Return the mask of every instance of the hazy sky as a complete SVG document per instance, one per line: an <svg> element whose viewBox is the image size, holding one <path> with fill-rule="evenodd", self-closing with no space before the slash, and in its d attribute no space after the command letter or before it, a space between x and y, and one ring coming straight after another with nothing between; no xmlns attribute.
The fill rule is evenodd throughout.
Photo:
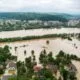
<svg viewBox="0 0 80 80"><path fill-rule="evenodd" d="M0 12L9 12L7 11L12 12L53 12L68 13L80 13L80 0L0 0Z"/></svg>

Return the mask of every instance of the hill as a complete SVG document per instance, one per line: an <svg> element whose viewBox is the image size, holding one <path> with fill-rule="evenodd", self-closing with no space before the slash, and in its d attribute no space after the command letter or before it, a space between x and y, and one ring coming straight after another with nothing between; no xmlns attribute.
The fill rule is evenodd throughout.
<svg viewBox="0 0 80 80"><path fill-rule="evenodd" d="M45 21L53 20L54 21L59 21L66 22L67 20L67 19L64 15L60 14L56 14L55 16L55 14L41 13L28 13L14 12L15 13L11 12L7 12L3 13L4 12L0 13L0 19L11 19L24 20L34 20L35 19Z"/></svg>

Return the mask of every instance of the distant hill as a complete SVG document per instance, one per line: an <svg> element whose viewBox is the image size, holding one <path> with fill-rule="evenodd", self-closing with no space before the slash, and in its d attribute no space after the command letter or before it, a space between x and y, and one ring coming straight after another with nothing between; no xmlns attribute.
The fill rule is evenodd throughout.
<svg viewBox="0 0 80 80"><path fill-rule="evenodd" d="M73 15L68 14L64 13L49 13L49 14L58 16L66 18L67 20L72 19Z"/></svg>
<svg viewBox="0 0 80 80"><path fill-rule="evenodd" d="M12 13L14 12L9 12L11 13L7 12L5 13L0 13L0 19L12 19L25 20L32 20L36 19L46 21L52 20L55 21L60 21L65 22L69 20L67 19L69 19L73 16L66 14L59 14L55 13L57 14L47 13L23 13L17 12L19 13L16 12Z"/></svg>

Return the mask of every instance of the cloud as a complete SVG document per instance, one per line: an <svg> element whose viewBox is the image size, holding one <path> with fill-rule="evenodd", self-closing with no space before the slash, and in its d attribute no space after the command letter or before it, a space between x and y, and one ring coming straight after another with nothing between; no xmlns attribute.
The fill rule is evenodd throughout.
<svg viewBox="0 0 80 80"><path fill-rule="evenodd" d="M14 11L13 12L19 11L22 12L20 11L24 12L23 11L27 12L31 11L35 11L38 12L36 11L43 12L67 12L72 13L70 12L75 13L76 13L80 12L80 0L0 0L0 11L12 11L10 12Z"/></svg>

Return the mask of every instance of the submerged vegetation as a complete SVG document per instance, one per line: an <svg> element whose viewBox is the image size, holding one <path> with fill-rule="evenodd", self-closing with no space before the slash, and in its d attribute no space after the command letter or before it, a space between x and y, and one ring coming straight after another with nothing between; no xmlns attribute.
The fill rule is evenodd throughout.
<svg viewBox="0 0 80 80"><path fill-rule="evenodd" d="M52 52L51 52L47 54L46 50L42 50L44 51L41 51L39 59L39 64L40 62L41 66L38 65L36 59L34 62L32 57L34 56L27 57L25 60L25 62L17 62L17 67L18 71L17 80L77 80L76 74L76 70L77 71L72 62L73 60L80 61L80 57L79 59L76 55L71 55L64 53L66 52L60 51L59 54L56 55L56 58L54 57Z"/></svg>

